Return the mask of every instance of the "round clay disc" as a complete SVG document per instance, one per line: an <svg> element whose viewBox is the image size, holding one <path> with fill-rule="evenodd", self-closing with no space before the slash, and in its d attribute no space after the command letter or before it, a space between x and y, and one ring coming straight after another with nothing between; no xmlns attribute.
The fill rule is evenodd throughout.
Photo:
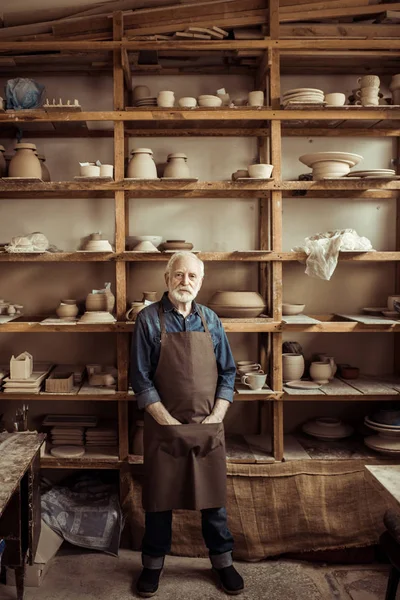
<svg viewBox="0 0 400 600"><path fill-rule="evenodd" d="M50 451L51 455L58 458L77 458L82 457L85 453L85 449L81 447L65 445L66 446L61 446L53 447Z"/></svg>

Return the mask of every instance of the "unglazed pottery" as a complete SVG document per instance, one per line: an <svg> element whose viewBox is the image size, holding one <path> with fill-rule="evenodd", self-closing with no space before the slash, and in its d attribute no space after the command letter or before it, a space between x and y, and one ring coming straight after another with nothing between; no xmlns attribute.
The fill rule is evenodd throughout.
<svg viewBox="0 0 400 600"><path fill-rule="evenodd" d="M321 161L338 161L347 163L351 167L353 167L360 162L364 158L361 156L353 153L339 152L317 152L303 155L299 157L300 162L312 168L317 163Z"/></svg>
<svg viewBox="0 0 400 600"><path fill-rule="evenodd" d="M144 235L142 236L128 236L127 239L127 244L128 248L132 248L141 242L145 241L149 241L156 247L157 247L161 244L162 240L162 236L148 235Z"/></svg>
<svg viewBox="0 0 400 600"><path fill-rule="evenodd" d="M131 151L131 158L128 167L127 174L128 178L151 179L157 179L157 170L153 158L153 153L151 149L145 148L139 148Z"/></svg>
<svg viewBox="0 0 400 600"><path fill-rule="evenodd" d="M174 106L175 100L174 92L172 91L161 91L158 93L157 100L157 105L160 107L166 108L170 108Z"/></svg>
<svg viewBox="0 0 400 600"><path fill-rule="evenodd" d="M240 169L232 173L232 180L236 180L240 178L245 178L249 177L249 173L248 170L242 169Z"/></svg>
<svg viewBox="0 0 400 600"><path fill-rule="evenodd" d="M248 102L249 106L260 107L264 106L264 92L262 91L250 91L248 95Z"/></svg>
<svg viewBox="0 0 400 600"><path fill-rule="evenodd" d="M163 177L165 178L169 177L176 178L190 178L190 173L189 169L187 165L187 156L183 153L170 153L167 158L167 164L164 170Z"/></svg>
<svg viewBox="0 0 400 600"><path fill-rule="evenodd" d="M227 317L256 317L263 313L266 306L262 296L256 292L250 291L217 291L212 297L208 304L211 309L215 311L218 316Z"/></svg>
<svg viewBox="0 0 400 600"><path fill-rule="evenodd" d="M5 158L5 150L4 146L0 145L0 177L5 177L7 173L7 164Z"/></svg>
<svg viewBox="0 0 400 600"><path fill-rule="evenodd" d="M129 310L127 311L125 316L127 320L131 321L135 320L135 319L137 315L145 306L144 302L134 301L135 302L131 302Z"/></svg>
<svg viewBox="0 0 400 600"><path fill-rule="evenodd" d="M189 251L193 249L193 244L189 242L185 242L184 240L167 240L167 241L163 243L159 246L160 250L165 251L178 251L180 250Z"/></svg>
<svg viewBox="0 0 400 600"><path fill-rule="evenodd" d="M178 100L178 102L179 106L183 108L194 108L197 106L197 102L196 98L192 97L183 97Z"/></svg>
<svg viewBox="0 0 400 600"><path fill-rule="evenodd" d="M110 164L101 164L100 167L100 176L103 177L113 177L114 166Z"/></svg>
<svg viewBox="0 0 400 600"><path fill-rule="evenodd" d="M374 75L364 75L366 76L362 76L357 79L357 83L362 87L369 87L373 86L375 87L379 87L380 83L380 79L378 76Z"/></svg>
<svg viewBox="0 0 400 600"><path fill-rule="evenodd" d="M16 153L11 160L8 173L9 177L34 178L41 179L42 171L40 162L35 154L36 146L35 144L27 143L17 143L15 147Z"/></svg>
<svg viewBox="0 0 400 600"><path fill-rule="evenodd" d="M29 352L25 351L16 357L13 355L10 360L10 380L26 379L30 378L32 374L33 370L33 356Z"/></svg>
<svg viewBox="0 0 400 600"><path fill-rule="evenodd" d="M56 313L59 318L74 317L76 317L79 311L79 310L76 304L76 301L71 299L66 302L67 301L62 300L60 304L56 310Z"/></svg>
<svg viewBox="0 0 400 600"><path fill-rule="evenodd" d="M135 105L137 101L147 98L150 96L150 90L148 86L144 85L138 85L133 88L132 93L132 101Z"/></svg>
<svg viewBox="0 0 400 600"><path fill-rule="evenodd" d="M157 292L155 291L144 291L143 294L143 302L147 301L148 302L157 302Z"/></svg>
<svg viewBox="0 0 400 600"><path fill-rule="evenodd" d="M283 303L282 306L282 314L285 315L296 315L300 314L304 311L305 305L303 304L295 304Z"/></svg>
<svg viewBox="0 0 400 600"><path fill-rule="evenodd" d="M116 321L115 317L106 310L98 310L94 311L92 310L90 311L86 311L82 317L80 318L79 323L85 324L96 323L112 323Z"/></svg>
<svg viewBox="0 0 400 600"><path fill-rule="evenodd" d="M254 164L248 166L248 172L250 177L257 178L270 178L271 175L273 170L273 165L267 164Z"/></svg>
<svg viewBox="0 0 400 600"><path fill-rule="evenodd" d="M159 252L152 242L148 241L144 241L139 243L133 247L133 251L140 252Z"/></svg>
<svg viewBox="0 0 400 600"><path fill-rule="evenodd" d="M50 173L45 163L46 159L44 155L43 154L39 154L37 155L41 165L41 177L44 182L50 182L51 178Z"/></svg>
<svg viewBox="0 0 400 600"><path fill-rule="evenodd" d="M83 177L99 177L100 175L100 167L92 163L93 164L84 165L80 165L80 175Z"/></svg>
<svg viewBox="0 0 400 600"><path fill-rule="evenodd" d="M203 95L198 97L198 100L199 106L204 107L211 107L216 108L221 106L222 104L222 100L221 98L217 96L207 95Z"/></svg>
<svg viewBox="0 0 400 600"><path fill-rule="evenodd" d="M95 311L107 311L111 313L114 307L115 303L115 297L110 289L110 285L106 284L105 290L97 290L96 293L89 293L86 299L86 311L90 312Z"/></svg>
<svg viewBox="0 0 400 600"><path fill-rule="evenodd" d="M283 380L284 382L296 380L300 380L304 373L305 365L304 358L302 354L289 353L282 353L282 364Z"/></svg>
<svg viewBox="0 0 400 600"><path fill-rule="evenodd" d="M335 360L333 356L329 356L325 353L321 353L317 356L319 361L329 363L332 373L331 377L328 379L332 379L335 375L337 371L337 366L335 362Z"/></svg>
<svg viewBox="0 0 400 600"><path fill-rule="evenodd" d="M326 102L328 106L342 106L345 104L346 98L345 94L336 92L337 93L330 93L325 95L325 102Z"/></svg>
<svg viewBox="0 0 400 600"><path fill-rule="evenodd" d="M266 382L267 375L259 373L250 372L241 377L241 382L249 387L253 390L257 390L262 389Z"/></svg>
<svg viewBox="0 0 400 600"><path fill-rule="evenodd" d="M320 417L306 423L302 426L303 431L308 434L319 439L328 440L340 439L347 437L353 433L353 427L347 424L343 423L340 419L328 417Z"/></svg>
<svg viewBox="0 0 400 600"><path fill-rule="evenodd" d="M310 375L312 379L318 383L323 384L328 384L330 379L332 378L332 370L331 365L327 362L316 361L311 363L310 370Z"/></svg>

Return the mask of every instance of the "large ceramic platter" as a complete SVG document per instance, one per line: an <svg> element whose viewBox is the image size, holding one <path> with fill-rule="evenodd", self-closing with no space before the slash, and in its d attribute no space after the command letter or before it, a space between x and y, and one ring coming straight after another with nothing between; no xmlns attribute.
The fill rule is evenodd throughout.
<svg viewBox="0 0 400 600"><path fill-rule="evenodd" d="M360 155L352 153L340 152L317 152L319 153L314 153L302 155L299 159L302 163L312 168L313 165L319 162L324 161L331 161L329 160L345 162L351 166L358 164L364 158Z"/></svg>
<svg viewBox="0 0 400 600"><path fill-rule="evenodd" d="M315 382L309 381L298 380L295 380L284 383L285 386L294 389L312 390L321 389L322 385Z"/></svg>
<svg viewBox="0 0 400 600"><path fill-rule="evenodd" d="M294 88L296 89L291 89L286 92L283 93L283 96L285 96L289 94L305 92L311 92L320 94L324 95L324 92L321 90L313 88Z"/></svg>
<svg viewBox="0 0 400 600"><path fill-rule="evenodd" d="M352 175L356 175L360 177L372 176L376 174L377 175L383 175L387 174L388 176L395 175L395 171L391 169L372 169L370 170L356 170L351 172Z"/></svg>
<svg viewBox="0 0 400 600"><path fill-rule="evenodd" d="M382 437L378 435L372 435L364 438L364 442L366 446L379 452L386 453L393 453L400 454L400 438L394 438Z"/></svg>
<svg viewBox="0 0 400 600"><path fill-rule="evenodd" d="M392 425L388 425L378 422L367 416L364 419L364 423L368 425L370 425L379 428L379 429L391 431L391 430L400 432L400 426Z"/></svg>

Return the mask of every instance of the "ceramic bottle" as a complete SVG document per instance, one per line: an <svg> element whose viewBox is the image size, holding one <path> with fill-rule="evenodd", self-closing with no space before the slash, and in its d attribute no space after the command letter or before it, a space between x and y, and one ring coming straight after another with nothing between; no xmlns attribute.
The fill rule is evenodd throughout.
<svg viewBox="0 0 400 600"><path fill-rule="evenodd" d="M9 177L16 177L28 178L32 177L41 179L42 175L42 171L40 162L35 153L36 148L35 144L27 143L17 143L15 147L16 153L11 159L9 167Z"/></svg>
<svg viewBox="0 0 400 600"><path fill-rule="evenodd" d="M173 153L168 155L167 160L167 164L164 170L163 177L184 178L190 178L190 173L189 169L187 165L187 156L183 153Z"/></svg>
<svg viewBox="0 0 400 600"><path fill-rule="evenodd" d="M157 173L156 166L153 159L153 153L151 149L145 148L139 148L131 151L131 158L128 166L127 173L128 178L157 179Z"/></svg>

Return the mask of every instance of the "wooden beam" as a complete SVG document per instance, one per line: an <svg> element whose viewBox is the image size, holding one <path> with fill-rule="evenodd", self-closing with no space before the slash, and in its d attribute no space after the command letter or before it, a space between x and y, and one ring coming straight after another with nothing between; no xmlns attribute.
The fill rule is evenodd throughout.
<svg viewBox="0 0 400 600"><path fill-rule="evenodd" d="M337 8L349 8L352 6L360 7L369 5L369 0L318 0L320 1L288 6L280 6L280 15L291 15L295 16L297 12L314 11L320 11L329 9L329 10Z"/></svg>
<svg viewBox="0 0 400 600"><path fill-rule="evenodd" d="M378 14L387 10L400 10L400 2L395 3L383 4L368 6L362 6L338 8L327 8L316 11L312 9L297 12L289 14L280 14L280 23L289 22L315 20L319 20L336 18L358 16L356 17Z"/></svg>
<svg viewBox="0 0 400 600"><path fill-rule="evenodd" d="M294 23L286 25L280 25L280 38L292 38L301 37L318 38L316 37L325 38L329 37L336 38L359 38L363 39L384 38L398 38L399 32L399 25L380 25L376 24L368 25L357 23L323 24L303 23Z"/></svg>

